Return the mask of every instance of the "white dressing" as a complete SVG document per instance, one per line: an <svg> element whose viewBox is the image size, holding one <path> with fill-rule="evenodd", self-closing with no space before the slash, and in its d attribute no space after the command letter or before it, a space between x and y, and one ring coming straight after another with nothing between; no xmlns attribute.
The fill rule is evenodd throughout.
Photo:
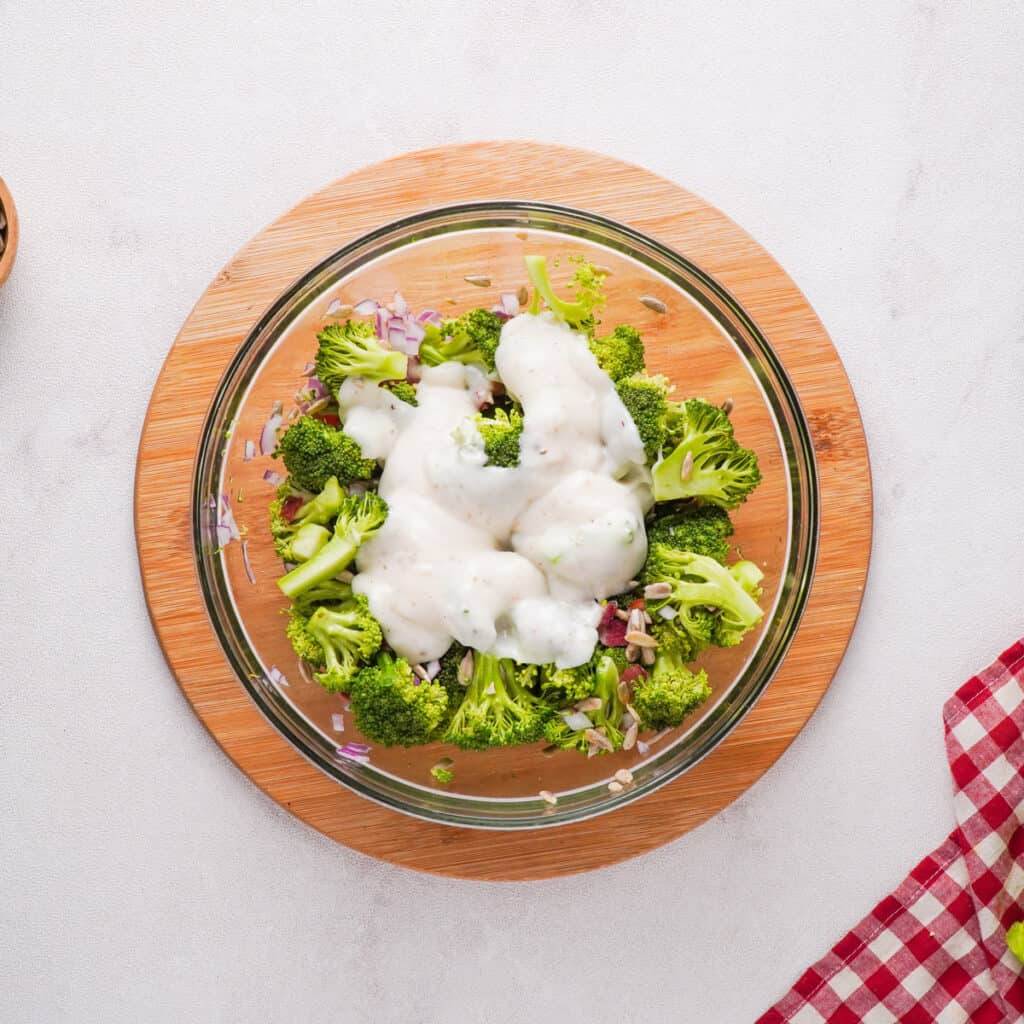
<svg viewBox="0 0 1024 1024"><path fill-rule="evenodd" d="M424 369L414 408L381 388L350 377L338 395L346 431L360 443L366 456L385 460L378 492L389 504L389 517L377 535L360 549L353 588L366 596L392 648L416 663L441 657L455 639L470 647L532 663L553 662L563 668L586 662L596 645L601 599L624 591L647 555L643 517L652 500L642 443L609 378L598 366L584 338L547 314L517 316L504 325L496 357L497 371L508 392L519 400L525 413L518 468L486 467L482 440L472 421L490 386L477 368L451 363Z"/></svg>

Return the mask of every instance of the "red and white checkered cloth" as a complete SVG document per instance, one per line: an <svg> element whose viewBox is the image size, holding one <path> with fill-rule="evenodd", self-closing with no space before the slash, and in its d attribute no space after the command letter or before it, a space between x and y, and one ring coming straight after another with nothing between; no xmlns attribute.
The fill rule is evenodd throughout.
<svg viewBox="0 0 1024 1024"><path fill-rule="evenodd" d="M789 993L758 1020L757 1024L926 1024L930 1022L996 1024L1024 1021L1024 968L1006 948L1005 931L1024 916L1024 646L1021 640L961 687L944 708L947 753L953 779L955 812L959 824L946 841L912 871L902 884L799 979Z"/></svg>

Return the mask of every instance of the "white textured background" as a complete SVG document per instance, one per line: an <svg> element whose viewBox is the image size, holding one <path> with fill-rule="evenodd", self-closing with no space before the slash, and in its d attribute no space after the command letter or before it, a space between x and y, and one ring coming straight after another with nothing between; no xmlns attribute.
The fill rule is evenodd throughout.
<svg viewBox="0 0 1024 1024"><path fill-rule="evenodd" d="M749 1022L940 839L953 824L939 713L945 696L1021 633L1024 578L1021 382L1024 362L1024 30L1018 3L602 2L233 4L0 2L0 165L23 218L20 259L0 298L0 442L6 511L0 522L0 1020L20 1022L565 1022ZM469 884L423 877L352 854L290 818L235 770L199 725L166 669L144 613L130 523L135 448L149 392L171 339L201 291L242 242L307 193L361 165L429 144L497 137L528 137L588 147L645 165L706 196L765 243L803 288L833 336L861 401L876 477L876 543L864 610L848 657L811 725L761 783L699 831L636 862L582 877L531 885Z"/></svg>

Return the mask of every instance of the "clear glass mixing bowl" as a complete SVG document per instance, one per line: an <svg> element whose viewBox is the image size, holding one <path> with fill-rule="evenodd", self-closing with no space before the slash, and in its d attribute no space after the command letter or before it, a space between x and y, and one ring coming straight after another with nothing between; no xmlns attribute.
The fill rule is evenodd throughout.
<svg viewBox="0 0 1024 1024"><path fill-rule="evenodd" d="M290 287L255 325L219 385L206 420L193 490L193 535L197 567L208 611L229 662L264 715L301 753L340 784L405 813L452 825L506 829L545 827L584 819L633 801L686 771L724 740L769 684L798 626L813 571L817 538L817 489L810 435L793 389L769 344L745 312L716 282L680 254L621 224L578 210L526 202L494 202L435 209L383 227L341 249ZM561 260L553 275L558 286L571 275L567 256L580 254L609 270L604 323L634 323L645 339L649 371L666 374L676 385L676 396L704 396L718 404L731 397L737 438L758 451L764 483L734 516L736 545L765 570L764 624L738 648L710 651L702 660L714 688L714 698L681 728L660 736L643 735L637 749L588 759L572 752L543 753L543 744L484 752L462 752L440 744L406 750L374 747L366 759L350 756L362 741L341 698L306 680L284 634L284 600L274 582L282 571L267 531L267 505L274 493L263 473L282 467L258 453L260 433L276 401L292 407L316 347L315 336L333 299L352 306L368 297L386 302L399 290L411 307L456 311L493 303L526 283L522 256L536 252ZM250 581L240 542L217 548L215 495L227 494L242 533L254 583ZM454 760L455 779L447 788L435 783L429 771L443 756ZM619 793L607 787L619 768L629 768L635 781ZM246 459L246 441L257 443L257 457ZM539 796L542 790L558 797L554 806Z"/></svg>

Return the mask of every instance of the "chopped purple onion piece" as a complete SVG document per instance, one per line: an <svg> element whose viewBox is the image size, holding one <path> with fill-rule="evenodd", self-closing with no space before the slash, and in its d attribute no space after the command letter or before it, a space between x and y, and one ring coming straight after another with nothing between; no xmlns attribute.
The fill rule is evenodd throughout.
<svg viewBox="0 0 1024 1024"><path fill-rule="evenodd" d="M364 299L355 305L353 311L360 316L367 316L375 314L378 309L378 303L372 299Z"/></svg>
<svg viewBox="0 0 1024 1024"><path fill-rule="evenodd" d="M395 313L400 316L404 316L408 310L408 306L404 298L400 292L396 291L393 297L393 308Z"/></svg>
<svg viewBox="0 0 1024 1024"><path fill-rule="evenodd" d="M504 313L511 317L518 315L520 311L520 304L516 293L502 293L500 297L501 305Z"/></svg>
<svg viewBox="0 0 1024 1024"><path fill-rule="evenodd" d="M332 713L331 718L332 726L333 730L340 733L345 731L344 716L340 713Z"/></svg>
<svg viewBox="0 0 1024 1024"><path fill-rule="evenodd" d="M243 461L247 462L252 460L255 456L256 452L256 447L255 442L250 439L245 441L244 446Z"/></svg>
<svg viewBox="0 0 1024 1024"><path fill-rule="evenodd" d="M278 669L276 665L272 665L267 673L268 680L280 687L288 688L289 684L283 673Z"/></svg>
<svg viewBox="0 0 1024 1024"><path fill-rule="evenodd" d="M279 486L284 481L285 477L281 474L272 470L266 470L263 475L263 480L274 486Z"/></svg>

